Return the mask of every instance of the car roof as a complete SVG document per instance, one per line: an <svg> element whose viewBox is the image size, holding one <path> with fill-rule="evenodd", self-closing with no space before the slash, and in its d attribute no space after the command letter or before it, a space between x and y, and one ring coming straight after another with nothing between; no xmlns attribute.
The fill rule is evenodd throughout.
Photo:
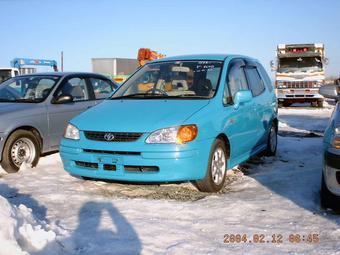
<svg viewBox="0 0 340 255"><path fill-rule="evenodd" d="M229 58L231 59L234 58L241 58L257 61L256 59L246 56L234 54L195 54L193 55L189 55L173 56L155 60L150 62L153 62L151 63L159 62L174 61L179 60L177 61L190 60L205 60L220 61L224 61Z"/></svg>
<svg viewBox="0 0 340 255"><path fill-rule="evenodd" d="M110 79L104 75L98 73L84 72L40 72L38 73L25 74L21 75L20 75L16 77L31 76L59 76L59 77L75 75L95 76L97 76L104 77L108 79Z"/></svg>

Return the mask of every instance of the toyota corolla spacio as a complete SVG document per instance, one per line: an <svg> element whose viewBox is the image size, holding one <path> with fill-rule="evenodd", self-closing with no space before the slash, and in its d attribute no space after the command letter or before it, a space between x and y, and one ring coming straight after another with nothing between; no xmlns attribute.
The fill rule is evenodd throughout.
<svg viewBox="0 0 340 255"><path fill-rule="evenodd" d="M264 152L268 155L274 155L277 147L277 103L271 81L263 67L257 60L248 57L235 55L193 55L167 58L150 62L135 72L109 99L72 119L66 129L60 148L60 152L64 167L69 173L87 178L140 182L163 182L192 181L199 190L206 192L217 192L223 188L227 170L245 161L254 155Z"/></svg>

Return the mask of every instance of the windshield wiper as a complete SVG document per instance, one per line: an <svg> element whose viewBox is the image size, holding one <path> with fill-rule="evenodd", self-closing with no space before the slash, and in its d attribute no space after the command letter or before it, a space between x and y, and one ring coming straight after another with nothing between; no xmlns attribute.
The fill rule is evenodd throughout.
<svg viewBox="0 0 340 255"><path fill-rule="evenodd" d="M180 94L182 95L168 96L170 98L190 98L205 99L209 99L209 96L201 96L190 94Z"/></svg>
<svg viewBox="0 0 340 255"><path fill-rule="evenodd" d="M167 98L168 96L164 94L147 93L134 93L136 94L122 95L124 96L111 97L111 100L117 99L130 98L136 98L140 97L145 98L160 98L164 97Z"/></svg>
<svg viewBox="0 0 340 255"><path fill-rule="evenodd" d="M34 99L25 99L20 98L16 99L10 102L23 102L26 103L24 102L31 103L35 103L40 102L38 100Z"/></svg>

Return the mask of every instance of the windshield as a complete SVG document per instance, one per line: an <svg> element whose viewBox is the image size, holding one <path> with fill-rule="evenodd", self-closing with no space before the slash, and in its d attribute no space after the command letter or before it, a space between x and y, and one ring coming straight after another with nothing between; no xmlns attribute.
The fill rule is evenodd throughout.
<svg viewBox="0 0 340 255"><path fill-rule="evenodd" d="M279 72L296 72L298 71L302 72L306 72L311 71L311 72L316 71L322 71L322 64L321 57L295 57L291 58L283 58L279 59Z"/></svg>
<svg viewBox="0 0 340 255"><path fill-rule="evenodd" d="M11 70L0 70L0 83L8 79L9 78L11 78Z"/></svg>
<svg viewBox="0 0 340 255"><path fill-rule="evenodd" d="M139 70L118 89L111 99L126 98L141 98L145 99L170 98L199 98L208 99L214 96L217 88L223 64L223 61L172 61L174 62L153 63L147 64Z"/></svg>
<svg viewBox="0 0 340 255"><path fill-rule="evenodd" d="M57 82L61 78L57 76L23 76L21 77L16 77L8 80L0 84L0 102L22 102L35 103L42 102L49 94L53 87Z"/></svg>

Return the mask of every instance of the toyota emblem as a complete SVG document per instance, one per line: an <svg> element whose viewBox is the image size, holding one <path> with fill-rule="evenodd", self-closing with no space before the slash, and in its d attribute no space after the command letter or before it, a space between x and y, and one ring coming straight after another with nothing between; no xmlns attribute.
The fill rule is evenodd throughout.
<svg viewBox="0 0 340 255"><path fill-rule="evenodd" d="M111 133L105 133L104 138L106 141L110 141L114 140L115 136Z"/></svg>

